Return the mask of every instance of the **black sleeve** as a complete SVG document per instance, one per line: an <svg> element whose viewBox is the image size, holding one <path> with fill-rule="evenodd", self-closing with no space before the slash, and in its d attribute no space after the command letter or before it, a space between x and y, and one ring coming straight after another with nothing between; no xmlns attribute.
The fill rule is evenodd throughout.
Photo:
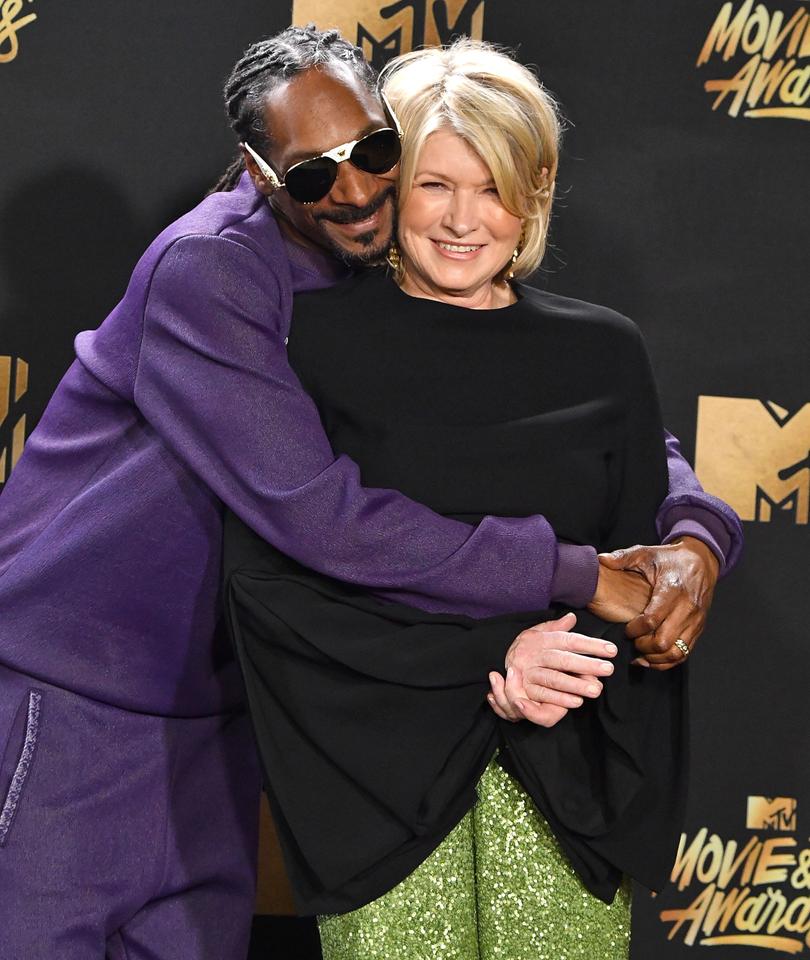
<svg viewBox="0 0 810 960"><path fill-rule="evenodd" d="M617 377L617 392L621 395L623 410L623 444L616 464L617 490L612 512L605 529L604 549L611 550L639 543L658 543L655 522L657 510L667 494L668 484L666 449L658 393L649 357L640 331L631 321L626 321L615 358Z"/></svg>

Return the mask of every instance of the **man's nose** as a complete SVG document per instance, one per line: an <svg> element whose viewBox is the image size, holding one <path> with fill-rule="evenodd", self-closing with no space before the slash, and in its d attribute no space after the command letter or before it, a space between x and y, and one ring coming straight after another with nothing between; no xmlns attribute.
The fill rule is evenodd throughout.
<svg viewBox="0 0 810 960"><path fill-rule="evenodd" d="M335 183L330 192L330 197L334 203L363 207L369 204L378 194L380 187L376 177L357 168L349 161L345 161L338 164L338 173Z"/></svg>

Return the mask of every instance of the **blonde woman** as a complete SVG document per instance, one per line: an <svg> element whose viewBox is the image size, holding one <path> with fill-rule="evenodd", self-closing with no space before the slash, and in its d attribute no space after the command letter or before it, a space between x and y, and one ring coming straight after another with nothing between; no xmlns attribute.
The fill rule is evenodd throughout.
<svg viewBox="0 0 810 960"><path fill-rule="evenodd" d="M574 617L557 608L483 620L429 613L379 599L301 568L230 520L227 528L230 619L245 676L269 792L296 895L303 910L318 912L325 960L472 958L620 960L628 956L631 876L654 888L664 882L682 817L685 785L685 670L694 636L687 633L667 648L634 649L619 627L598 619L599 600ZM289 345L290 361L318 407L334 448L360 464L365 484L396 488L442 513L469 521L487 514L521 516L543 511L562 542L605 550L655 539L655 511L666 492L666 460L656 390L640 333L630 321L606 308L533 290L519 282L539 266L545 247L558 161L559 124L556 105L531 72L489 46L464 40L445 50L425 50L397 59L385 73L383 90L404 131L397 242L387 256L392 269L367 272L344 285L298 298ZM521 633L544 620L547 640L541 661L499 673ZM565 647L579 635L577 652Z"/></svg>

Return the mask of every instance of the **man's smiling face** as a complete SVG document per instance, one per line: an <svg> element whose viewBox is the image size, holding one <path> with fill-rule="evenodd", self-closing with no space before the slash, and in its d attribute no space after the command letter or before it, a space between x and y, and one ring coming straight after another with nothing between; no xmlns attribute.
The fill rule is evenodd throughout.
<svg viewBox="0 0 810 960"><path fill-rule="evenodd" d="M311 68L281 84L267 95L264 113L266 129L272 135L265 156L281 180L290 166L389 125L382 104L348 67L338 63ZM293 199L283 187L273 192L251 158L247 163L255 184L269 196L285 233L298 242L324 248L353 267L381 260L389 246L394 226L395 200L398 166L383 174L369 174L357 168L349 161L339 163L337 177L326 196L312 204L303 204Z"/></svg>

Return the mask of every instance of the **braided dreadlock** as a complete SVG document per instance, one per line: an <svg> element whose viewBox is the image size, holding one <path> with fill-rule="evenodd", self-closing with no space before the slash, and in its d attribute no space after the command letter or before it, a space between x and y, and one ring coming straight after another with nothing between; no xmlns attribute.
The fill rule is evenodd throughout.
<svg viewBox="0 0 810 960"><path fill-rule="evenodd" d="M373 88L376 79L373 69L365 60L361 50L343 38L337 30L319 31L313 23L303 27L291 26L274 36L252 44L234 67L224 87L224 96L227 114L232 129L240 142L248 142L261 153L269 146L263 113L266 94L279 84L312 67L331 62L346 63L353 69L360 81ZM209 192L229 191L234 188L244 168L241 151Z"/></svg>

